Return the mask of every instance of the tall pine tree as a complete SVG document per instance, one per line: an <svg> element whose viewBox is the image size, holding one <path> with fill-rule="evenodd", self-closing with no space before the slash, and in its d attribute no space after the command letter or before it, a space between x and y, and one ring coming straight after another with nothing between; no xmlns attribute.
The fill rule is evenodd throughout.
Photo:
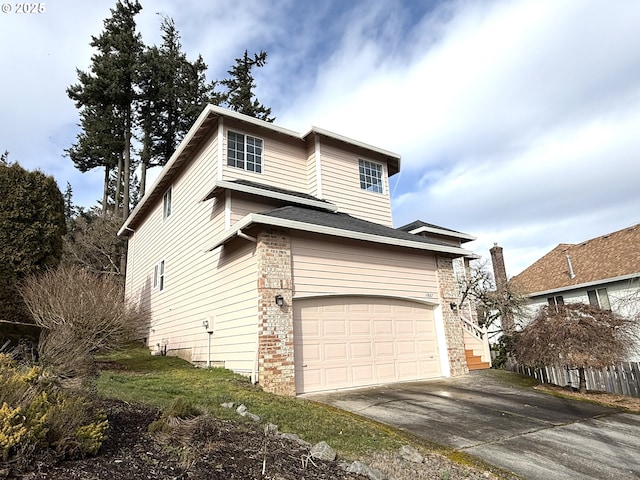
<svg viewBox="0 0 640 480"><path fill-rule="evenodd" d="M131 156L131 147L134 123L134 102L136 98L135 85L142 45L140 34L136 32L135 16L143 9L137 0L119 0L111 11L111 16L104 21L104 29L100 36L92 38L91 46L98 51L93 55L89 73L78 71L79 83L68 87L67 93L81 111L81 126L83 130L78 136L77 141L67 152L79 169L85 171L98 166L105 166L105 192L107 191L109 172L117 165L118 188L114 201L116 210L121 207L123 219L129 215L129 190L132 167ZM103 211L107 206L103 193ZM122 191L122 202L118 193Z"/></svg>
<svg viewBox="0 0 640 480"><path fill-rule="evenodd" d="M253 67L263 67L266 63L267 52L262 51L250 58L246 49L242 58L236 58L235 63L228 72L232 77L219 82L228 89L222 96L223 103L231 109L240 113L247 115L269 122L273 122L276 117L270 117L271 113L271 109L264 106L255 97L254 90L256 86L252 73Z"/></svg>

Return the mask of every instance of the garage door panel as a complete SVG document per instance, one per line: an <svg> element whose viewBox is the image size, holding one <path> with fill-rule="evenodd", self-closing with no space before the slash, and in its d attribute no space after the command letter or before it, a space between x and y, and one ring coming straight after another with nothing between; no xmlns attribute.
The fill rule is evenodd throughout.
<svg viewBox="0 0 640 480"><path fill-rule="evenodd" d="M350 359L354 360L367 359L371 359L373 356L372 346L371 342L352 342L349 344L350 350Z"/></svg>
<svg viewBox="0 0 640 480"><path fill-rule="evenodd" d="M440 373L437 345L432 309L428 306L401 300L366 297L333 297L316 299L294 300L294 313L296 388L298 393L337 389L437 377Z"/></svg>

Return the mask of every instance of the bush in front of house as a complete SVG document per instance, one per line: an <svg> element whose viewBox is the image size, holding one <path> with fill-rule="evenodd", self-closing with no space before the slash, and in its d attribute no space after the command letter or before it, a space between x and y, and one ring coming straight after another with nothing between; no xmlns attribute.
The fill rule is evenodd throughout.
<svg viewBox="0 0 640 480"><path fill-rule="evenodd" d="M14 463L24 467L39 457L52 455L59 458L79 458L97 453L105 437L107 422L105 415L88 400L76 394L72 395L57 388L54 378L41 366L20 365L7 354L0 354L0 461Z"/></svg>

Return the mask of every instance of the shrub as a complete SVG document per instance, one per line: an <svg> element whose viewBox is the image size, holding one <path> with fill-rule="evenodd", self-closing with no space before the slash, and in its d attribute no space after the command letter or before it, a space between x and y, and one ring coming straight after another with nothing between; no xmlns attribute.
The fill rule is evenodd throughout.
<svg viewBox="0 0 640 480"><path fill-rule="evenodd" d="M95 371L91 353L117 348L135 339L139 339L148 324L148 315L125 301L122 287L110 277L95 274L76 266L64 266L27 279L22 286L22 293L26 304L36 324L42 328L38 348L41 364L51 368L63 379L86 378Z"/></svg>
<svg viewBox="0 0 640 480"><path fill-rule="evenodd" d="M0 355L0 456L3 462L15 458L25 466L37 456L50 452L59 457L76 458L96 454L104 439L108 425L105 415L93 407L92 403L81 396L71 395L56 389L43 368L32 366L20 366L5 355Z"/></svg>

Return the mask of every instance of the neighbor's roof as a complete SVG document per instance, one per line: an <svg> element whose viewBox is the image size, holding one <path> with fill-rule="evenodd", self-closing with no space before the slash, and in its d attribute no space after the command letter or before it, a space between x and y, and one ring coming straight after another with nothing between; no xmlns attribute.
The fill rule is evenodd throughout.
<svg viewBox="0 0 640 480"><path fill-rule="evenodd" d="M387 163L388 175L392 176L400 171L400 155L341 135L316 127L311 127L306 133L300 133L233 111L209 104L205 108L162 170L158 177L124 223L117 235L127 235L134 230L148 212L163 195L204 140L213 134L211 130L217 123L219 118L231 118L251 125L258 128L302 142L306 142L316 136L330 138L338 142L386 157Z"/></svg>
<svg viewBox="0 0 640 480"><path fill-rule="evenodd" d="M398 227L398 229L413 234L418 234L423 232L436 234L460 239L464 243L471 241L476 240L476 237L465 233L417 220L404 226Z"/></svg>
<svg viewBox="0 0 640 480"><path fill-rule="evenodd" d="M471 251L433 240L431 240L379 224L356 218L345 213L339 213L316 210L294 206L287 206L265 212L249 214L239 221L228 230L217 236L207 250L212 250L228 242L240 232L256 225L265 225L358 240L376 243L451 254L455 256L465 256L474 255Z"/></svg>
<svg viewBox="0 0 640 480"><path fill-rule="evenodd" d="M532 296L548 294L571 289L591 286L614 281L640 277L640 223L639 224L577 244L561 244L511 280L522 293ZM571 279L568 256L575 276Z"/></svg>

